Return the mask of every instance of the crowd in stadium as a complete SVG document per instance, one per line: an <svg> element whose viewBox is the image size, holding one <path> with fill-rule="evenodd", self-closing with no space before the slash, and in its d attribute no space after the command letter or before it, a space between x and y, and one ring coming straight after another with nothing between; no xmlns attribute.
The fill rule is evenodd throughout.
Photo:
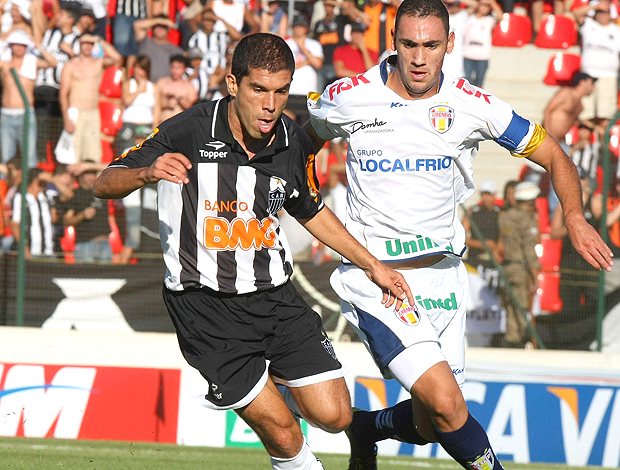
<svg viewBox="0 0 620 470"><path fill-rule="evenodd" d="M289 2L245 0L109 0L60 1L56 0L0 0L3 11L0 36L0 65L2 92L0 119L0 232L5 253L18 247L22 178L27 179L28 223L26 248L28 257L61 256L66 260L136 262L136 253L158 253L156 189L145 188L114 204L93 198L93 180L112 159L145 139L158 124L195 104L226 96L225 80L236 44L245 35L260 31L283 36L297 61L286 113L301 123L307 121L306 93L322 90L336 78L354 77L380 62L391 52L391 31L399 0L325 0L294 3L295 12L288 12ZM581 174L586 212L597 229L602 212L601 144L605 128L618 109L618 75L620 52L620 29L616 0L563 0L516 3L512 0L445 0L456 37L454 51L447 56L443 71L450 76L463 78L482 88L493 46L510 46L557 41L557 48L567 47L564 20L568 23L568 45L578 44L582 51L575 64L560 64L549 84L561 86L546 107L543 124L573 159ZM481 201L463 220L469 231L470 261L482 273L503 264L523 268L527 283L513 286L522 305L528 312L542 272L553 283L558 270L574 258L553 190L545 174L532 165L514 178L534 186L518 203L512 196L518 181L507 184L503 199L495 199L498 191L491 180L480 187ZM527 211L537 215L535 245L565 239L563 244L552 245L558 256L552 262L524 251L522 259L511 259L504 248L507 213L522 202L533 202ZM560 295L565 307L545 297L541 309L566 312L569 304L575 319L595 310L596 292L588 266L571 267L579 273L561 278ZM347 150L342 142L334 141L317 156L317 172L325 195L331 194L335 214L342 216L346 181L343 168ZM613 251L620 254L620 184L611 184L607 221ZM521 346L531 340L519 312L514 314L516 333L507 343ZM557 338L545 337L550 346L586 348L592 333L577 324L585 339L564 344ZM330 255L316 242L313 249L315 264L321 264ZM620 274L615 271L609 275L609 292L620 286ZM486 242L482 244L471 225L478 225ZM28 115L28 139L24 142L24 116ZM21 85L16 85L10 70L16 70ZM29 169L27 174L21 174L24 158ZM25 108L22 93L28 98L29 108ZM617 158L617 143L611 154Z"/></svg>

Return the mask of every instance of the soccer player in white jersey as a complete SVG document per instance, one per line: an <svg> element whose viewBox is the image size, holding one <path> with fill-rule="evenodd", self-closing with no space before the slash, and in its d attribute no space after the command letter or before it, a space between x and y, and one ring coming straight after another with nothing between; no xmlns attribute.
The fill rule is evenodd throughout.
<svg viewBox="0 0 620 470"><path fill-rule="evenodd" d="M474 191L472 161L482 140L494 140L517 157L527 158L547 169L560 199L573 244L592 266L610 270L612 253L583 216L578 175L574 165L552 137L546 135L544 128L517 115L507 103L461 79L453 79L440 73L445 54L453 50L454 34L449 32L448 13L441 0L403 0L396 17L392 48L398 52L364 74L334 82L320 95L310 93L308 103L313 125L305 127L318 149L328 140L339 136L348 139L347 175L349 179L346 228L375 256L403 273L415 296L400 312L379 309L381 292L365 280L362 272L347 262L333 273L331 283L342 300L343 312L366 345L384 376L396 378L413 398L377 412L356 411L347 433L351 442L350 469L376 469L376 441L389 438L419 445L437 441L464 469L502 469L482 426L470 415L460 389L464 381L464 325L468 291L466 270L460 258L465 249L465 235L456 210Z"/></svg>

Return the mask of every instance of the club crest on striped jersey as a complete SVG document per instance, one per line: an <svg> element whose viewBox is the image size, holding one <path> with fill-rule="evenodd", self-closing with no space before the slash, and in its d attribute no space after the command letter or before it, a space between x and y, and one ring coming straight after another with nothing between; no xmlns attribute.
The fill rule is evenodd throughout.
<svg viewBox="0 0 620 470"><path fill-rule="evenodd" d="M420 315L416 306L414 305L409 305L408 301L404 301L399 311L395 310L395 314L398 319L405 324L409 326L416 326L420 321Z"/></svg>
<svg viewBox="0 0 620 470"><path fill-rule="evenodd" d="M268 195L268 210L270 214L274 215L281 210L285 201L286 197L285 187L287 183L281 177L272 176L270 179L270 189Z"/></svg>
<svg viewBox="0 0 620 470"><path fill-rule="evenodd" d="M429 111L429 120L431 125L437 132L441 133L445 133L451 128L454 121L455 116L455 112L453 108L443 105L442 105L432 107Z"/></svg>

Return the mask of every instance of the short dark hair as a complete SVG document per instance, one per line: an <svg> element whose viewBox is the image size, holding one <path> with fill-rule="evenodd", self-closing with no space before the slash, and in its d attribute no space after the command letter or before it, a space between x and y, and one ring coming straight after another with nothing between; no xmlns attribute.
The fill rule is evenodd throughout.
<svg viewBox="0 0 620 470"><path fill-rule="evenodd" d="M27 184L29 185L40 176L41 173L43 173L43 170L35 167L36 168L31 168L28 170L27 177Z"/></svg>
<svg viewBox="0 0 620 470"><path fill-rule="evenodd" d="M594 81L595 83L596 79L585 72L577 71L573 76L572 78L572 82L573 86L578 86L581 81L590 79Z"/></svg>
<svg viewBox="0 0 620 470"><path fill-rule="evenodd" d="M179 62L186 66L187 67L188 66L188 62L187 58L183 55L179 54L175 54L170 57L169 62L171 64L175 62Z"/></svg>
<svg viewBox="0 0 620 470"><path fill-rule="evenodd" d="M238 83L240 83L243 77L248 76L250 69L257 69L275 73L285 70L289 70L292 76L295 70L295 61L291 49L281 37L267 33L256 33L244 37L239 42L235 49L232 60L231 73L235 76Z"/></svg>
<svg viewBox="0 0 620 470"><path fill-rule="evenodd" d="M61 10L63 10L67 13L69 17L73 19L74 23L78 21L81 14L81 8L79 4L75 4L72 2L66 2L62 8L61 6Z"/></svg>
<svg viewBox="0 0 620 470"><path fill-rule="evenodd" d="M431 17L438 17L442 22L447 35L449 35L450 30L449 23L449 14L447 8L441 0L404 0L398 8L395 20L395 32L397 32L401 17L406 16L410 16L422 18Z"/></svg>

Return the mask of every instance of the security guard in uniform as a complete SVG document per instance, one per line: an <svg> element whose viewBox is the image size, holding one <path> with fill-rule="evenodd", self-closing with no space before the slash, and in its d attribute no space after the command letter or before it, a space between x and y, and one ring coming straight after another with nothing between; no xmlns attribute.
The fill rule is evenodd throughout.
<svg viewBox="0 0 620 470"><path fill-rule="evenodd" d="M540 193L540 188L533 182L522 182L515 187L515 198L518 204L504 213L500 214L499 225L504 248L503 272L519 304L524 310L529 311L538 273L541 266L534 248L539 241L539 232L536 214L535 201ZM529 338L526 333L527 323L519 309L515 304L506 287L502 291L502 300L507 313L504 347L523 347Z"/></svg>

